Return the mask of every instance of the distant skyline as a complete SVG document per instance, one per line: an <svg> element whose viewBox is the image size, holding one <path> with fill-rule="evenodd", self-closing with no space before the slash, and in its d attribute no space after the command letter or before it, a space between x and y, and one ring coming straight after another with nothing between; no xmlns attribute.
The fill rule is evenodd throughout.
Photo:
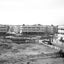
<svg viewBox="0 0 64 64"><path fill-rule="evenodd" d="M0 0L0 24L3 24L16 25L28 24L31 25L36 24L49 25L53 24L54 25L64 25L64 0Z"/></svg>

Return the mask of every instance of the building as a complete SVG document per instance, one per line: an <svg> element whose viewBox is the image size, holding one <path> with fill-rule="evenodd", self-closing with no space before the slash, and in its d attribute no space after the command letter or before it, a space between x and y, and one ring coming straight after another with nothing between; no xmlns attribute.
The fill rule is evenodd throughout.
<svg viewBox="0 0 64 64"><path fill-rule="evenodd" d="M39 35L42 34L40 35L45 34L53 34L57 33L57 27L48 25L43 25L37 24L39 25L23 25L22 28L22 33L25 34L31 34L29 35L33 34L31 35L37 34Z"/></svg>
<svg viewBox="0 0 64 64"><path fill-rule="evenodd" d="M8 32L9 28L9 26L7 25L0 25L0 35L6 34Z"/></svg>
<svg viewBox="0 0 64 64"><path fill-rule="evenodd" d="M63 38L64 40L64 25L58 25L58 37L59 39Z"/></svg>

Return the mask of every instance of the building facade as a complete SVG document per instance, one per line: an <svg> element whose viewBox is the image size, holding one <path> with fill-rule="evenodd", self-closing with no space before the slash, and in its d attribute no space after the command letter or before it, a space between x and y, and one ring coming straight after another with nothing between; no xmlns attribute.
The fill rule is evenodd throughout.
<svg viewBox="0 0 64 64"><path fill-rule="evenodd" d="M64 39L64 25L58 25L58 37L59 39L62 38Z"/></svg>
<svg viewBox="0 0 64 64"><path fill-rule="evenodd" d="M35 33L42 34L53 34L57 33L57 27L48 25L23 25L22 28L22 33L32 33L30 34L34 33L35 35Z"/></svg>

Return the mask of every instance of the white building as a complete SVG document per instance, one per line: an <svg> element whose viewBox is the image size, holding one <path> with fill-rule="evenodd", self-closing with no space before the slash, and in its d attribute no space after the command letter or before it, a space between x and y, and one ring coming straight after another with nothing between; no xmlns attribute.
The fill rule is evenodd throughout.
<svg viewBox="0 0 64 64"><path fill-rule="evenodd" d="M60 39L62 37L64 40L64 25L59 25L58 28L58 39Z"/></svg>

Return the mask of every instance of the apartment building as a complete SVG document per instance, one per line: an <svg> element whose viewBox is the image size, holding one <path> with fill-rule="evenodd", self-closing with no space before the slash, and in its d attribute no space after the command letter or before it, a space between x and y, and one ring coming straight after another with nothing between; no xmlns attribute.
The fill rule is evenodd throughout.
<svg viewBox="0 0 64 64"><path fill-rule="evenodd" d="M57 33L57 27L48 25L41 25L37 24L39 25L23 25L22 28L22 33L23 33L26 34L24 33L29 34L53 34Z"/></svg>
<svg viewBox="0 0 64 64"><path fill-rule="evenodd" d="M64 39L64 25L58 25L58 37L59 39L62 38Z"/></svg>
<svg viewBox="0 0 64 64"><path fill-rule="evenodd" d="M0 35L3 35L7 33L9 29L9 26L7 25L0 25Z"/></svg>

